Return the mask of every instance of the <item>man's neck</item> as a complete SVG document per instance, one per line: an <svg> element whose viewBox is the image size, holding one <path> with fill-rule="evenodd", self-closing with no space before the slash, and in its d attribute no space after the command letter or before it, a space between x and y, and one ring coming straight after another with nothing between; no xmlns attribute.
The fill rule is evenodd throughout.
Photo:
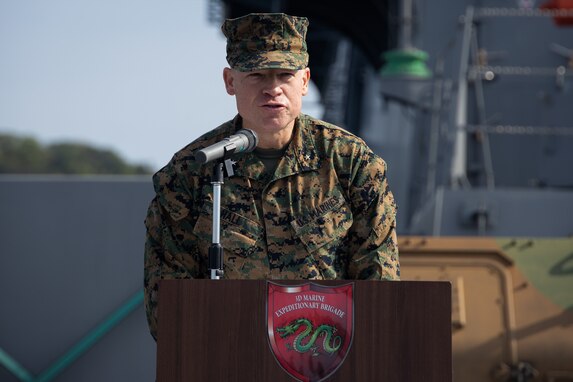
<svg viewBox="0 0 573 382"><path fill-rule="evenodd" d="M266 132L257 134L259 139L257 147L265 149L281 149L288 145L292 138L294 127L295 126L282 130L278 132L268 133Z"/></svg>

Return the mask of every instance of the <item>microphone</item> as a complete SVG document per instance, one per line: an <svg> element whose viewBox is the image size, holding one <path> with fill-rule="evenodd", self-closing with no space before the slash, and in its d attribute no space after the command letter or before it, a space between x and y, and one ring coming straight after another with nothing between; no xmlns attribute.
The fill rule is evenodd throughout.
<svg viewBox="0 0 573 382"><path fill-rule="evenodd" d="M195 154L195 160L203 164L226 156L234 153L249 152L254 150L258 143L258 138L256 133L249 129L241 129L235 134L221 140L221 141L199 150Z"/></svg>

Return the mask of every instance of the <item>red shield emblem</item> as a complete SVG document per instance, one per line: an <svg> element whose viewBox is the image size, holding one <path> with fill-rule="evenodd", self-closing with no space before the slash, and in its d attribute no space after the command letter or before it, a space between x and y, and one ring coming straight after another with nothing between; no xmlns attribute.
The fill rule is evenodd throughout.
<svg viewBox="0 0 573 382"><path fill-rule="evenodd" d="M284 370L299 381L308 382L319 382L332 375L340 366L344 360L351 346L353 334L353 284L331 287L310 283L294 286L285 286L268 282L267 323L270 346L277 360Z"/></svg>

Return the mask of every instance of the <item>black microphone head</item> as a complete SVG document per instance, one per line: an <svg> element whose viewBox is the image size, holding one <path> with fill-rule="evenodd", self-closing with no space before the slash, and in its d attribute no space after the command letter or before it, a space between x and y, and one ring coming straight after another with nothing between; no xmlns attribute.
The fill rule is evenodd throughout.
<svg viewBox="0 0 573 382"><path fill-rule="evenodd" d="M207 159L207 154L202 150L198 150L194 152L195 160L196 161L200 163L206 163L208 158Z"/></svg>
<svg viewBox="0 0 573 382"><path fill-rule="evenodd" d="M242 150L240 151L245 152L249 152L253 151L256 147L258 143L258 137L256 133L253 130L249 129L241 129L236 133L239 134L243 134L247 137L248 143L248 145Z"/></svg>
<svg viewBox="0 0 573 382"><path fill-rule="evenodd" d="M258 138L256 133L249 129L241 129L233 135L202 149L195 151L195 160L201 163L205 163L236 153L252 152L258 144Z"/></svg>

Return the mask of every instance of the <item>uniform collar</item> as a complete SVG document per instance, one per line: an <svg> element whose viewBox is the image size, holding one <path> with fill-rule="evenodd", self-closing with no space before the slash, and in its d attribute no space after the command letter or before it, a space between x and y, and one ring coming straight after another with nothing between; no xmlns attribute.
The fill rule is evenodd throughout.
<svg viewBox="0 0 573 382"><path fill-rule="evenodd" d="M291 140L283 158L276 169L273 180L304 172L316 170L320 167L320 159L317 154L316 146L312 132L312 124L308 123L306 115L302 114L295 121L293 132L293 139ZM263 163L252 153L248 153L240 156L235 166L235 174L257 180L264 180L266 177L263 170ZM241 128L242 122L241 117L237 116L233 121L236 130Z"/></svg>

